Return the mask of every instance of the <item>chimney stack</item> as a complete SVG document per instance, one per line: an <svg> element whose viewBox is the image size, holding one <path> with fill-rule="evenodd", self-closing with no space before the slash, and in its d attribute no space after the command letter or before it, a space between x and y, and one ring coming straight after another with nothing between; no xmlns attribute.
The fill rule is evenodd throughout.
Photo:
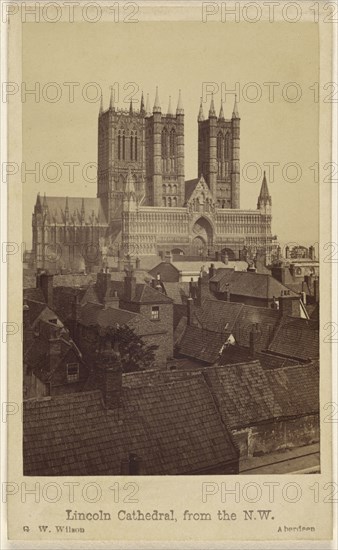
<svg viewBox="0 0 338 550"><path fill-rule="evenodd" d="M311 260L315 260L315 250L314 246L310 246L309 249L309 256Z"/></svg>
<svg viewBox="0 0 338 550"><path fill-rule="evenodd" d="M287 296L283 295L285 296L280 296L278 299L279 305L279 309L281 316L285 316L300 317L300 298L297 296Z"/></svg>
<svg viewBox="0 0 338 550"><path fill-rule="evenodd" d="M57 366L60 360L61 356L61 340L60 336L61 331L60 327L54 325L50 325L49 330L49 372L53 372Z"/></svg>
<svg viewBox="0 0 338 550"><path fill-rule="evenodd" d="M132 301L135 296L136 288L136 279L132 270L128 270L130 271L126 271L126 274L124 282L124 299L127 301Z"/></svg>
<svg viewBox="0 0 338 550"><path fill-rule="evenodd" d="M194 303L193 299L190 294L187 300L187 323L190 327L191 326L194 324Z"/></svg>
<svg viewBox="0 0 338 550"><path fill-rule="evenodd" d="M111 280L111 274L106 270L102 269L100 273L97 273L96 285L96 290L101 304L106 304L108 293L109 295Z"/></svg>
<svg viewBox="0 0 338 550"><path fill-rule="evenodd" d="M230 302L231 300L230 286L229 283L226 283L225 288L225 301Z"/></svg>
<svg viewBox="0 0 338 550"><path fill-rule="evenodd" d="M198 279L197 298L197 305L201 308L204 301L209 295L209 279L208 275L209 274L202 270Z"/></svg>
<svg viewBox="0 0 338 550"><path fill-rule="evenodd" d="M142 464L142 460L138 455L134 453L130 453L128 457L128 459L124 460L121 461L121 475L141 475Z"/></svg>
<svg viewBox="0 0 338 550"><path fill-rule="evenodd" d="M314 290L314 298L316 303L319 303L320 289L319 279L315 279L313 282Z"/></svg>
<svg viewBox="0 0 338 550"><path fill-rule="evenodd" d="M213 263L210 265L209 272L209 279L211 279L215 274L215 267Z"/></svg>
<svg viewBox="0 0 338 550"><path fill-rule="evenodd" d="M137 257L135 261L135 267L138 271L140 269L140 265L141 263L140 258Z"/></svg>
<svg viewBox="0 0 338 550"><path fill-rule="evenodd" d="M102 392L105 407L112 410L118 408L120 404L122 391L122 367L121 358L117 342L112 350L111 342L107 340L104 350L99 353L96 362L96 372L98 389Z"/></svg>
<svg viewBox="0 0 338 550"><path fill-rule="evenodd" d="M171 252L169 251L168 250L165 254L165 262L168 263L172 263L173 257Z"/></svg>
<svg viewBox="0 0 338 550"><path fill-rule="evenodd" d="M51 274L47 271L42 271L37 273L36 282L36 286L42 290L44 297L45 301L49 308L53 309L53 274Z"/></svg>

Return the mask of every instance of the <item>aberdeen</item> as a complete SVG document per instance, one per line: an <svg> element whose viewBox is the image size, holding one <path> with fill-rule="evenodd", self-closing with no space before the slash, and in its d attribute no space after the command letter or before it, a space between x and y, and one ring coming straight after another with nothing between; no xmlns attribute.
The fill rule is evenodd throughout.
<svg viewBox="0 0 338 550"><path fill-rule="evenodd" d="M97 512L92 513L88 512L88 513L79 512L76 510L67 509L66 512L67 517L65 518L68 520L96 521L100 521L111 520L111 514L102 510L100 510Z"/></svg>
<svg viewBox="0 0 338 550"><path fill-rule="evenodd" d="M118 515L118 519L122 521L126 520L131 521L137 520L138 521L142 521L146 520L147 521L175 521L174 513L173 509L166 512L160 512L157 510L153 510L153 512L148 512L144 513L140 510L133 510L132 512L128 512L125 510L119 510Z"/></svg>

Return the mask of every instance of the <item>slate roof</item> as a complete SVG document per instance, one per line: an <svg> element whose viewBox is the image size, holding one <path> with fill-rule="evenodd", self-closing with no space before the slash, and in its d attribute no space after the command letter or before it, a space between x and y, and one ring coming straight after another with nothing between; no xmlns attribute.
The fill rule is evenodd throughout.
<svg viewBox="0 0 338 550"><path fill-rule="evenodd" d="M229 331L221 333L208 331L195 326L190 326L188 325L185 330L183 336L178 345L178 351L180 354L195 358L208 363L213 363L218 359L220 351L230 335Z"/></svg>
<svg viewBox="0 0 338 550"><path fill-rule="evenodd" d="M243 347L236 345L229 345L224 350L217 363L217 365L226 365L239 363L252 361L254 359L259 360L259 361L264 369L275 369L290 366L298 365L300 362L286 357L277 356L270 353L262 352L255 352L255 358L251 355L250 351L247 347Z"/></svg>
<svg viewBox="0 0 338 550"><path fill-rule="evenodd" d="M282 319L269 346L269 351L285 356L305 360L319 358L319 329L317 321L290 317L287 316Z"/></svg>
<svg viewBox="0 0 338 550"><path fill-rule="evenodd" d="M205 301L202 308L195 307L195 317L201 327L207 330L215 332L222 332L226 331L231 332L233 329L240 312L244 308L243 304L232 302L226 302L219 300L213 299Z"/></svg>
<svg viewBox="0 0 338 550"><path fill-rule="evenodd" d="M45 302L45 298L43 293L41 289L39 288L25 288L23 291L23 295L24 299L32 300L36 302L40 302L44 303Z"/></svg>
<svg viewBox="0 0 338 550"><path fill-rule="evenodd" d="M259 344L260 349L267 349L272 339L275 330L281 318L279 311L262 307L243 305L236 320L235 330L234 335L237 343L248 348L250 344L250 333L254 324L259 324L259 335L257 343Z"/></svg>
<svg viewBox="0 0 338 550"><path fill-rule="evenodd" d="M123 388L122 405L118 411L106 411L103 406L100 391L94 391L24 402L24 475L119 475L121 471L121 461L126 459L131 452L136 453L142 460L142 475L191 474L229 462L238 461L238 454L229 432L223 423L203 377L199 376L188 380L147 387Z"/></svg>
<svg viewBox="0 0 338 550"><path fill-rule="evenodd" d="M88 327L98 325L101 327L115 327L117 324L121 326L126 325L135 330L136 334L146 336L144 335L161 334L165 331L157 326L157 324L152 322L145 317L139 314L118 308L109 307L105 308L98 304L89 303L81 307L80 312L80 316L79 323Z"/></svg>
<svg viewBox="0 0 338 550"><path fill-rule="evenodd" d="M190 288L190 282L162 282L167 296L173 300L174 304L185 304L189 296Z"/></svg>
<svg viewBox="0 0 338 550"><path fill-rule="evenodd" d="M222 367L217 367L206 370L205 373L206 378L217 400L221 412L224 419L231 429L251 426L272 419L275 415L280 416L280 408L274 404L274 395L267 379L265 372L258 360L257 361L246 364L239 364Z"/></svg>
<svg viewBox="0 0 338 550"><path fill-rule="evenodd" d="M230 292L235 295L272 300L275 297L281 296L283 292L288 292L292 296L296 296L298 295L270 275L253 272L243 271L237 271L225 269L221 278L218 273L211 279L211 282L218 282L218 291L222 293L226 291L228 284Z"/></svg>
<svg viewBox="0 0 338 550"><path fill-rule="evenodd" d="M317 364L310 364L305 366L304 365L266 371L266 375L270 385L273 390L275 401L280 409L281 416L295 416L309 414L316 414L319 410L319 370Z"/></svg>
<svg viewBox="0 0 338 550"><path fill-rule="evenodd" d="M172 300L163 293L158 291L148 284L144 283L145 284L136 284L135 295L132 300L132 302L155 304L160 303L172 303Z"/></svg>
<svg viewBox="0 0 338 550"><path fill-rule="evenodd" d="M43 205L47 205L48 210L47 210L51 225L55 223L64 224L66 220L66 202L68 203L69 217L69 224L81 225L81 210L84 209L84 223L90 225L94 224L106 225L107 221L102 202L99 198L63 197L47 196L43 198Z"/></svg>

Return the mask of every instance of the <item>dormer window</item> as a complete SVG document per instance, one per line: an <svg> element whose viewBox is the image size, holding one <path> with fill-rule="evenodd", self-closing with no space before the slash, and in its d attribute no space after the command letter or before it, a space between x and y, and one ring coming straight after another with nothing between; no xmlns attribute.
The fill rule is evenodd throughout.
<svg viewBox="0 0 338 550"><path fill-rule="evenodd" d="M66 367L67 367L67 381L68 383L77 382L79 379L79 364L77 363L68 363Z"/></svg>
<svg viewBox="0 0 338 550"><path fill-rule="evenodd" d="M156 321L154 320L159 320L159 306L152 306L151 311L151 320Z"/></svg>

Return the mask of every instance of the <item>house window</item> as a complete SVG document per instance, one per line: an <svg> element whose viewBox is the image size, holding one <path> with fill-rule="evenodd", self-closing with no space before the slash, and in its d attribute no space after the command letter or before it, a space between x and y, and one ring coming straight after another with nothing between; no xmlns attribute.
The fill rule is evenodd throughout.
<svg viewBox="0 0 338 550"><path fill-rule="evenodd" d="M151 313L151 320L159 320L159 306L152 306Z"/></svg>
<svg viewBox="0 0 338 550"><path fill-rule="evenodd" d="M67 365L67 381L71 383L71 382L75 382L79 380L79 364L77 363L70 363L68 364Z"/></svg>

